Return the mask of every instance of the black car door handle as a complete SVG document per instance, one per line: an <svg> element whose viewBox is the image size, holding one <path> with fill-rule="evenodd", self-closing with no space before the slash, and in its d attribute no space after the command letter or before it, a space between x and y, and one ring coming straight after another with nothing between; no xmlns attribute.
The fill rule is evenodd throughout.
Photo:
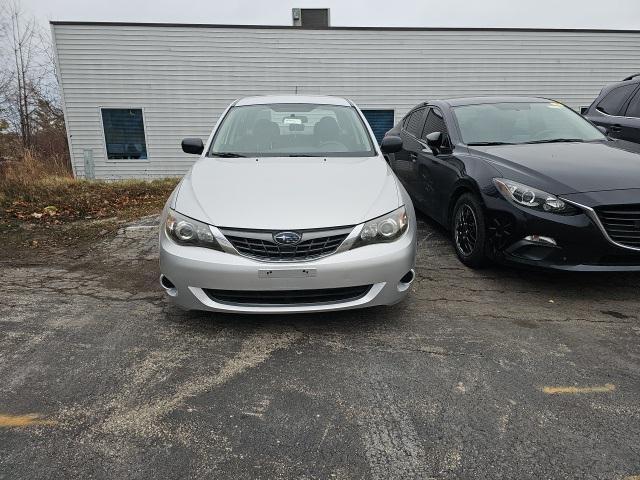
<svg viewBox="0 0 640 480"><path fill-rule="evenodd" d="M620 132L622 128L620 125L616 124L611 126L611 131L616 132Z"/></svg>

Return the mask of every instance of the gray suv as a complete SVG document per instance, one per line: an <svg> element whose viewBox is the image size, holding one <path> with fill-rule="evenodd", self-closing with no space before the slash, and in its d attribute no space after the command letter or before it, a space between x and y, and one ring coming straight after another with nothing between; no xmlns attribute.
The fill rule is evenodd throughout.
<svg viewBox="0 0 640 480"><path fill-rule="evenodd" d="M617 83L611 84L602 89L601 93L589 107L583 107L580 112L589 120L595 124L606 128L609 136L613 138L632 142L640 143L640 73L630 76Z"/></svg>

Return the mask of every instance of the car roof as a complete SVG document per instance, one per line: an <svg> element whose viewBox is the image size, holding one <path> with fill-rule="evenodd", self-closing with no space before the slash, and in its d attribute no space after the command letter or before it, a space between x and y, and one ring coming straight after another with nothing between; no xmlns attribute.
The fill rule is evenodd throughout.
<svg viewBox="0 0 640 480"><path fill-rule="evenodd" d="M632 78L631 78L616 82L607 84L601 93L605 92L606 91L607 92L621 86L630 85L637 85L640 81L640 77L634 75Z"/></svg>
<svg viewBox="0 0 640 480"><path fill-rule="evenodd" d="M258 96L246 97L238 100L234 106L262 105L271 104L297 104L295 103L308 104L335 105L340 106L351 106L351 103L347 100L341 97L325 96L291 95L269 95L265 96Z"/></svg>
<svg viewBox="0 0 640 480"><path fill-rule="evenodd" d="M445 103L452 107L468 105L490 104L499 103L545 103L553 101L549 99L538 97L503 96L487 96L483 97L464 97L441 100L441 102Z"/></svg>

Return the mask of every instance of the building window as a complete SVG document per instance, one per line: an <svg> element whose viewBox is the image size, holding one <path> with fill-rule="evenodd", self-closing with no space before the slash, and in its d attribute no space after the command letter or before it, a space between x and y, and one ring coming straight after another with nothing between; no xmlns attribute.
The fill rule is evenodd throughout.
<svg viewBox="0 0 640 480"><path fill-rule="evenodd" d="M394 127L394 110L366 109L362 111L372 130L379 144L380 143L386 132Z"/></svg>
<svg viewBox="0 0 640 480"><path fill-rule="evenodd" d="M101 110L107 156L108 159L147 159L147 151L144 126L143 114L142 109L124 109L104 108Z"/></svg>

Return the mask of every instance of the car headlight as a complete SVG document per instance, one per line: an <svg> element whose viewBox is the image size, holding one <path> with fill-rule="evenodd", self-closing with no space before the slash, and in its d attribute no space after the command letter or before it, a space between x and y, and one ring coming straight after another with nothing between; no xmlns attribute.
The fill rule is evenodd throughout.
<svg viewBox="0 0 640 480"><path fill-rule="evenodd" d="M494 178L493 183L505 199L517 205L526 207L543 212L554 213L564 215L574 215L580 212L575 207L565 202L554 195L516 182L502 178Z"/></svg>
<svg viewBox="0 0 640 480"><path fill-rule="evenodd" d="M393 241L397 239L407 230L408 224L408 219L405 207L403 206L392 212L366 222L361 230L359 237L354 245L354 248L360 246L377 243L384 243Z"/></svg>
<svg viewBox="0 0 640 480"><path fill-rule="evenodd" d="M208 225L180 214L170 209L165 223L165 227L167 234L172 240L181 245L186 245L197 246L221 250L221 249L212 232Z"/></svg>

